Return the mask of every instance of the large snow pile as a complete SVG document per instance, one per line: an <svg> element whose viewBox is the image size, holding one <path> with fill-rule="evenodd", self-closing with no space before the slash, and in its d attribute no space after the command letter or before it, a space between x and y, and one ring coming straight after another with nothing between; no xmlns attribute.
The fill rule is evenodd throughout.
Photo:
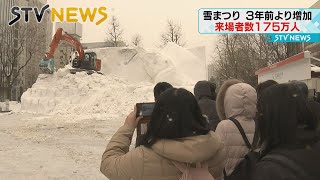
<svg viewBox="0 0 320 180"><path fill-rule="evenodd" d="M166 47L161 50L161 53L169 58L172 62L172 66L159 73L156 79L157 82L161 81L165 81L169 82L174 85L194 85L197 81L206 79L206 73L205 60L198 57L194 54L198 54L203 49L195 49L192 51L190 51L173 43L168 43Z"/></svg>
<svg viewBox="0 0 320 180"><path fill-rule="evenodd" d="M157 74L164 69L168 68L170 65L170 61L156 52L147 52L141 48L103 48L99 49L92 50L97 53L97 55L102 61L102 67L101 71L106 75L113 75L127 80L132 83L141 82L153 82Z"/></svg>
<svg viewBox="0 0 320 180"><path fill-rule="evenodd" d="M205 61L194 54L205 54L202 49L194 49L190 51L173 43L168 43L168 45L163 49L159 51L155 50L146 50L142 48L104 48L91 50L96 52L98 57L102 60L102 72L107 75L114 75L125 79L132 83L139 82L148 82L155 83L161 81L166 81L174 85L189 85L194 84L198 81L206 78Z"/></svg>
<svg viewBox="0 0 320 180"><path fill-rule="evenodd" d="M132 109L133 105L138 102L146 102L151 101L153 97L152 90L152 85L147 83L143 83L132 85L124 81L110 75L108 76L98 75L100 74L87 75L84 71L83 73L60 75L39 75L37 82L22 95L21 110L24 111L37 113L60 114L96 114L107 114L111 117L113 114L120 115L125 115L129 109Z"/></svg>
<svg viewBox="0 0 320 180"><path fill-rule="evenodd" d="M10 101L9 104L9 111L14 112L19 112L20 110L21 104L15 101ZM5 111L7 107L6 102L0 102L0 109L2 109L2 111Z"/></svg>
<svg viewBox="0 0 320 180"><path fill-rule="evenodd" d="M194 53L174 44L168 44L165 48L160 51L147 51L141 48L105 48L93 50L102 61L102 71L105 75L94 74L89 76L84 72L73 75L69 73L68 68L60 69L53 75L39 75L37 82L22 95L21 102L21 110L29 112L38 113L65 114L110 114L125 115L132 106L138 102L145 102L153 100L153 88L156 83L162 81L166 81L177 87L184 87L190 90L197 81L205 79L205 62L194 54Z"/></svg>

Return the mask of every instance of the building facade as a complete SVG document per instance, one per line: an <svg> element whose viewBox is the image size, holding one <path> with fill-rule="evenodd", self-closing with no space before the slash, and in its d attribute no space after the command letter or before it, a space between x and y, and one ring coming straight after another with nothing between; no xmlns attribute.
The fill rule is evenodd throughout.
<svg viewBox="0 0 320 180"><path fill-rule="evenodd" d="M13 69L10 65L9 68L6 64L9 60L6 54L5 55L8 46L7 43L10 42L15 42L10 47L15 48L17 36L15 33L10 33L15 31L19 29L18 28L19 24L11 27L8 26L8 22L12 19L13 19L13 15L11 13L11 8L18 3L14 0L0 0L0 53L1 51L0 60L0 102L6 100L4 99L8 99L8 81L6 77Z"/></svg>
<svg viewBox="0 0 320 180"><path fill-rule="evenodd" d="M0 21L1 25L5 25L4 24L9 22L13 17L10 12L12 6L13 7L15 4L15 0L1 0L0 3Z"/></svg>
<svg viewBox="0 0 320 180"><path fill-rule="evenodd" d="M49 13L46 13L44 18L41 23L37 22L34 16L29 16L29 22L20 21L13 26L8 26L8 22L14 17L11 14L11 8L14 6L25 6L42 8L46 2L46 0L0 0L0 12L1 14L0 19L1 27L7 34L0 35L0 39L5 38L7 43L7 47L1 47L2 52L9 50L11 52L12 52L10 56L5 54L2 58L2 62L9 62L6 58L16 56L14 63L11 64L1 63L0 67L10 69L13 75L9 78L5 78L5 75L0 71L2 78L0 81L0 101L4 101L6 99L15 100L19 100L23 92L33 85L41 72L38 65L41 58L42 59L47 49L48 40L52 38L52 25ZM8 81L10 81L10 85L8 85Z"/></svg>

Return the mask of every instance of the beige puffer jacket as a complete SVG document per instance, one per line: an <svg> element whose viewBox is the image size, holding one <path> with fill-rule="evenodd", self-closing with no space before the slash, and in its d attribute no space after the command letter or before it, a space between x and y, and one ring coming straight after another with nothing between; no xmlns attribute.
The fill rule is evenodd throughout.
<svg viewBox="0 0 320 180"><path fill-rule="evenodd" d="M129 151L129 148L135 128L128 125L124 125L116 132L110 141L102 157L101 168L100 167L101 172L111 180L127 180L131 179L138 180L178 180L182 173L172 164L171 160L182 162L194 163L195 162L208 162L210 172L216 180L222 179L222 174L225 163L225 155L223 150L223 146L216 134L211 130L207 135L203 135L183 138L175 140L160 140L155 143L152 148L148 148L141 146Z"/></svg>
<svg viewBox="0 0 320 180"><path fill-rule="evenodd" d="M224 144L224 149L226 153L227 158L225 167L227 175L233 172L235 167L243 158L247 154L249 150L246 145L239 131L236 126L232 121L228 120L228 118L233 117L238 120L245 132L250 143L252 143L255 129L255 124L254 120L256 113L256 109L257 95L255 89L251 86L249 84L243 83L237 80L229 80L224 83L220 89L217 99L217 111L220 119L225 119L219 123L216 129L216 132Z"/></svg>

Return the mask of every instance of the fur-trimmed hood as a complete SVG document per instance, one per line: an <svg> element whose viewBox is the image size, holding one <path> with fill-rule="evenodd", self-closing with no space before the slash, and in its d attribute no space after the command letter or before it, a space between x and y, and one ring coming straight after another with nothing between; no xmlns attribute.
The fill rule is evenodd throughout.
<svg viewBox="0 0 320 180"><path fill-rule="evenodd" d="M252 119L255 117L256 113L256 109L257 97L256 90L251 86L249 84L243 83L241 81L234 79L232 79L227 81L221 86L217 98L217 112L219 116L220 119L223 120L227 119L231 117L235 117L239 116L246 117L243 119Z"/></svg>

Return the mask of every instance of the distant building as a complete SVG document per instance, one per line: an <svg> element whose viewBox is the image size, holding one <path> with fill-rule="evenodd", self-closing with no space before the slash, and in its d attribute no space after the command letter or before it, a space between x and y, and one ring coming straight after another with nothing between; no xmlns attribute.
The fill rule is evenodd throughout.
<svg viewBox="0 0 320 180"><path fill-rule="evenodd" d="M23 50L20 55L17 55L18 59L17 63L13 64L12 73L15 75L11 77L11 82L17 75L17 77L12 86L11 91L11 97L7 92L8 90L7 81L2 73L0 73L0 101L4 101L6 99L19 100L22 94L27 88L31 87L36 80L40 72L39 66L38 66L40 59L42 59L47 49L45 45L52 36L52 25L50 15L46 13L42 22L41 23L37 23L34 16L29 16L29 23L27 24L21 21L12 27L8 27L8 22L14 18L11 14L11 8L14 6L25 6L36 7L41 8L46 2L46 0L0 0L0 27L4 30L8 30L12 28L10 33L2 37L10 38L6 41L12 43L9 47L17 48L19 47L23 47ZM33 48L28 43L30 38L34 39L38 38L41 43L39 43L37 48L37 52L32 54L31 58L25 67L22 68L19 74L17 74L19 68L23 66L27 62L29 55L29 48ZM35 30L31 27L37 26L37 32L35 36L29 37L20 37L21 32L31 33ZM1 68L5 68L0 66L0 72L2 72ZM42 37L37 37L40 33ZM23 41L22 38L26 38ZM12 68L6 68L9 70Z"/></svg>
<svg viewBox="0 0 320 180"><path fill-rule="evenodd" d="M1 25L8 24L8 23L13 17L14 16L10 13L12 6L14 6L15 5L14 0L1 0L0 3L0 21Z"/></svg>
<svg viewBox="0 0 320 180"><path fill-rule="evenodd" d="M208 67L208 80L212 79L216 79L217 78L215 69L214 68L214 64L209 64Z"/></svg>
<svg viewBox="0 0 320 180"><path fill-rule="evenodd" d="M4 44L4 42L14 41L15 37L14 34L10 34L6 32L6 31L8 27L8 23L13 17L10 12L12 7L13 5L14 7L14 0L0 0L0 35L1 33L0 40L0 44ZM2 66L2 64L0 64L0 102L5 100L7 97L7 93L6 95L7 89L7 88L5 76L3 72L5 67ZM4 55L1 60L3 61L7 61L6 57ZM15 26L11 28L17 29L18 26Z"/></svg>

